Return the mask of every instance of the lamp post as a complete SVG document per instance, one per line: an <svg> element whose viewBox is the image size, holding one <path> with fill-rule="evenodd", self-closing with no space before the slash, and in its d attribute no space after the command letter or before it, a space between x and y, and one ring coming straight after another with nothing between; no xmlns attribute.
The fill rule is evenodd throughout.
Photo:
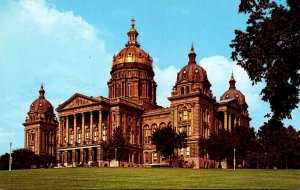
<svg viewBox="0 0 300 190"><path fill-rule="evenodd" d="M9 162L9 171L11 171L11 167L12 161L11 152L12 142L10 142L10 149Z"/></svg>
<svg viewBox="0 0 300 190"><path fill-rule="evenodd" d="M233 162L234 166L234 170L235 170L236 164L235 153L236 149L234 147L234 158Z"/></svg>

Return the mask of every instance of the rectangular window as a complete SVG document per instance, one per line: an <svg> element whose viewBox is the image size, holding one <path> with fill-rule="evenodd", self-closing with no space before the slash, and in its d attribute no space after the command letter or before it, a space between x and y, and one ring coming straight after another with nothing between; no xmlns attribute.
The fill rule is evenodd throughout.
<svg viewBox="0 0 300 190"><path fill-rule="evenodd" d="M190 157L190 147L187 147L186 150L186 157Z"/></svg>
<svg viewBox="0 0 300 190"><path fill-rule="evenodd" d="M94 134L94 141L97 141L98 139L98 131L95 131Z"/></svg>
<svg viewBox="0 0 300 190"><path fill-rule="evenodd" d="M188 114L187 110L184 110L183 113L183 120L187 120L188 118Z"/></svg>
<svg viewBox="0 0 300 190"><path fill-rule="evenodd" d="M154 153L153 156L153 160L156 161L157 161L157 153Z"/></svg>
<svg viewBox="0 0 300 190"><path fill-rule="evenodd" d="M77 142L78 140L78 143L81 143L81 131L79 131L78 138Z"/></svg>

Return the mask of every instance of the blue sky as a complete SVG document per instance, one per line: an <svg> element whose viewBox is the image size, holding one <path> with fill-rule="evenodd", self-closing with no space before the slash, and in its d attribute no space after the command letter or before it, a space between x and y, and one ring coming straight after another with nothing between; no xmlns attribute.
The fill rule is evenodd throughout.
<svg viewBox="0 0 300 190"><path fill-rule="evenodd" d="M166 107L170 104L167 99L176 80L176 74L188 61L188 54L192 43L194 43L198 63L207 71L208 77L212 85L212 90L217 99L229 88L228 83L231 73L234 72L237 88L245 94L252 120L250 125L257 129L266 121L264 115L269 112L269 105L261 100L260 92L263 84L252 86L246 73L230 59L231 51L229 45L234 36L234 29L244 29L247 16L238 14L238 0L185 0L143 0L139 1L129 0L91 0L87 1L81 0L73 1L61 0L13 1L1 0L0 5L0 90L0 155L8 151L9 142L13 142L13 148L20 148L24 146L24 129L22 124L29 109L29 105L38 97L38 91L43 81L46 93L45 95L55 108L77 92L91 96L107 96L107 83L112 62L112 56L122 49L127 41L127 32L130 28L131 18L135 17L141 47L153 57L154 63L155 79L158 84L158 103ZM299 108L292 113L293 119L285 121L286 126L291 124L300 131L300 119L296 117L300 115Z"/></svg>

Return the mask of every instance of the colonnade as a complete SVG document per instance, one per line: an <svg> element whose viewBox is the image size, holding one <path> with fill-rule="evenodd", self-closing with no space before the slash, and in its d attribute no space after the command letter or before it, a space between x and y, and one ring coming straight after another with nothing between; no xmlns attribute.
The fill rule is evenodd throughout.
<svg viewBox="0 0 300 190"><path fill-rule="evenodd" d="M87 112L73 114L62 116L60 116L59 120L58 139L58 143L60 147L71 146L84 145L99 144L102 138L102 130L106 124L102 125L102 111L91 111Z"/></svg>
<svg viewBox="0 0 300 190"><path fill-rule="evenodd" d="M230 131L235 130L233 129L237 127L236 126L240 125L240 118L236 115L233 113L226 111L224 111L223 114L224 114L223 117L224 115L223 124L222 122L223 129L227 130L225 131Z"/></svg>

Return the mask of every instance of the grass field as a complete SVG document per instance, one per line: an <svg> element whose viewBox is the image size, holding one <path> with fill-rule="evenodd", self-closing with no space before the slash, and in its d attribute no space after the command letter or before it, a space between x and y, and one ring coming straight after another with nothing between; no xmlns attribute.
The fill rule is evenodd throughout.
<svg viewBox="0 0 300 190"><path fill-rule="evenodd" d="M154 168L67 168L62 169L43 169L7 171L0 171L0 189L102 189L189 189L213 188L222 189L228 188L233 189L249 189L253 188L258 189L273 189L286 188L291 189L300 188L300 170L248 170L240 169L235 171L223 169L222 170L214 169L196 169Z"/></svg>

